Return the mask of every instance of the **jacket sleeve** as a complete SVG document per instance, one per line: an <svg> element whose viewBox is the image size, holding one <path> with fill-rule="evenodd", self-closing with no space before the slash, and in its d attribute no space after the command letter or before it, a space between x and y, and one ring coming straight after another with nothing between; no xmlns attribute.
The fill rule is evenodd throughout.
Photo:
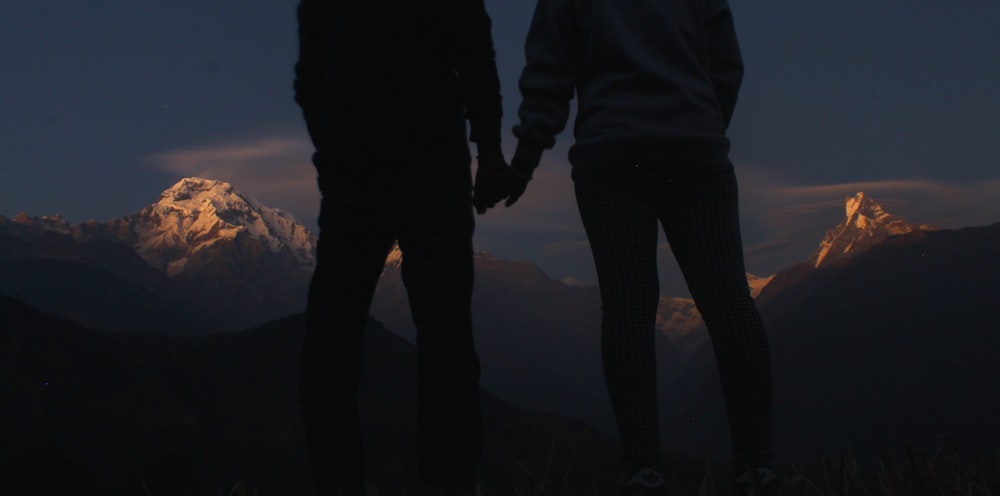
<svg viewBox="0 0 1000 496"><path fill-rule="evenodd" d="M321 62L322 52L322 18L320 10L320 0L301 0L297 9L298 25L299 57L294 68L295 75L294 84L294 98L296 102L302 109L308 130L314 145L317 149L321 147L319 131L322 101L321 92L323 87Z"/></svg>
<svg viewBox="0 0 1000 496"><path fill-rule="evenodd" d="M451 28L454 38L450 43L455 50L455 66L459 79L463 101L470 124L470 141L483 145L499 144L501 139L502 104L495 52L491 31L492 23L485 7L484 0L454 0L450 5L454 15Z"/></svg>
<svg viewBox="0 0 1000 496"><path fill-rule="evenodd" d="M516 162L528 175L537 166L543 151L555 145L556 137L566 126L576 85L577 33L569 0L538 0L536 6L525 45L526 64L519 80L522 102L519 108L519 123L512 129L519 142L511 165Z"/></svg>
<svg viewBox="0 0 1000 496"><path fill-rule="evenodd" d="M744 68L733 20L732 12L726 0L706 0L705 21L705 28L708 42L709 60L709 68L717 100L723 113L725 127L729 126L736 104L738 95L744 72Z"/></svg>

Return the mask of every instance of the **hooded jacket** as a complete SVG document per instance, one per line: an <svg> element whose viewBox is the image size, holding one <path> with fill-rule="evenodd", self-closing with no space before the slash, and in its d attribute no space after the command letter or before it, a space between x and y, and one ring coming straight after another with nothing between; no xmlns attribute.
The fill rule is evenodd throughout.
<svg viewBox="0 0 1000 496"><path fill-rule="evenodd" d="M733 113L743 74L743 64L727 0L538 0L525 46L526 62L519 84L523 99L519 111L519 124L513 129L520 142L512 162L521 167L535 168L543 150L554 146L555 136L565 128L574 94L577 99L577 114L574 126L575 143L569 154L574 167L593 158L634 154L636 161L657 153L685 153L706 149L724 153L728 152L727 128Z"/></svg>
<svg viewBox="0 0 1000 496"><path fill-rule="evenodd" d="M469 176L469 139L483 146L499 147L502 110L490 21L483 0L301 0L298 9L299 58L295 68L295 100L301 107L317 153L313 158L321 176L327 171L364 173L389 168L405 174L433 173L442 167Z"/></svg>

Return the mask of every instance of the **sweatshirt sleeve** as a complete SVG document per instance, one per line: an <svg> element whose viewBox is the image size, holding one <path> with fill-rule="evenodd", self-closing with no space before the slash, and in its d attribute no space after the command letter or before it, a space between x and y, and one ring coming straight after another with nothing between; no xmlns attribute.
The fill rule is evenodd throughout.
<svg viewBox="0 0 1000 496"><path fill-rule="evenodd" d="M297 9L298 25L299 57L294 68L295 75L294 84L294 98L296 102L302 109L308 130L315 146L319 148L319 119L322 103L321 92L323 87L321 61L322 51L322 30L319 0L302 0Z"/></svg>
<svg viewBox="0 0 1000 496"><path fill-rule="evenodd" d="M470 126L470 135L469 140L481 145L499 144L501 139L502 105L496 59L491 30L492 24L483 0L458 0L450 4L454 13L458 14L454 19L453 31L455 38L450 45L456 48L455 63L460 82L462 96Z"/></svg>
<svg viewBox="0 0 1000 496"><path fill-rule="evenodd" d="M706 0L707 8L705 14L705 26L709 48L709 68L717 100L723 113L725 126L728 127L735 109L738 95L744 72L744 68L733 20L732 12L726 0Z"/></svg>
<svg viewBox="0 0 1000 496"><path fill-rule="evenodd" d="M525 45L526 64L519 80L522 102L519 108L519 123L512 129L519 142L512 163L517 162L528 175L538 164L543 150L554 146L556 137L566 126L570 111L570 103L574 95L576 80L577 38L571 6L569 0L538 0L536 6Z"/></svg>

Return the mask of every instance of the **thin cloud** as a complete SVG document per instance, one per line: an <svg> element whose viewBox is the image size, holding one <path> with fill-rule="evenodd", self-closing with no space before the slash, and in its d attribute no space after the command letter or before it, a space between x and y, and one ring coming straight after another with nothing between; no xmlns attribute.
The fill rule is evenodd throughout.
<svg viewBox="0 0 1000 496"><path fill-rule="evenodd" d="M877 181L849 182L819 185L806 185L784 184L774 180L775 174L757 172L761 168L747 167L746 177L752 185L754 197L770 205L773 214L791 216L810 215L830 209L842 209L845 198L864 192L889 211L907 218L910 222L935 224L941 227L954 228L971 225L988 224L1000 221L1000 205L994 200L1000 193L1000 177L962 182L933 181L924 179L889 179ZM770 181L758 181L768 177Z"/></svg>
<svg viewBox="0 0 1000 496"><path fill-rule="evenodd" d="M974 225L986 225L1000 221L1000 207L995 200L1000 194L1000 178L988 178L977 181L949 182L907 178L892 178L883 180L812 185L795 184L785 180L776 170L764 167L741 164L737 166L741 186L741 211L748 268L757 266L761 272L772 272L788 266L791 262L804 261L815 248L828 230L844 219L844 199L864 192L891 213L901 216L914 223L933 225L942 228L955 228Z"/></svg>
<svg viewBox="0 0 1000 496"><path fill-rule="evenodd" d="M269 136L212 143L200 146L156 153L147 158L155 168L184 177L199 177L229 182L238 189L269 206L289 211L310 228L315 228L313 220L318 210L320 196L316 184L314 168L310 161L312 146L308 140L281 136Z"/></svg>

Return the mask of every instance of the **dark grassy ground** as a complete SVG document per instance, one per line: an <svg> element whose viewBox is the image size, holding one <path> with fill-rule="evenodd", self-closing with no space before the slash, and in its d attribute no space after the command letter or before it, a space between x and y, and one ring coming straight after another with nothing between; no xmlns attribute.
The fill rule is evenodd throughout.
<svg viewBox="0 0 1000 496"><path fill-rule="evenodd" d="M919 454L904 448L898 457L885 456L878 465L862 467L849 455L821 459L808 465L789 465L776 467L782 479L781 496L987 496L1000 495L1000 453L961 456L942 445L936 452ZM671 493L680 496L728 496L736 494L732 491L732 474L720 465L708 463L700 474L671 474ZM518 496L569 496L573 495L614 496L616 492L585 487L562 487L555 480L535 486L526 486L514 492ZM696 475L700 480L693 484L691 475Z"/></svg>
<svg viewBox="0 0 1000 496"><path fill-rule="evenodd" d="M897 456L886 456L875 466L861 466L849 454L820 459L807 465L787 465L775 467L784 481L780 494L788 496L985 496L1000 495L1000 453L961 455L943 445L933 453L919 453L903 448ZM7 496L132 496L294 496L311 494L300 486L286 489L264 489L238 481L208 487L188 482L196 469L182 459L163 460L154 478L109 486L91 478L79 462L40 449L32 450L23 449L14 456L8 448L0 453L5 471L0 476L0 494ZM618 492L606 483L605 474L594 474L594 483L580 482L584 479L556 459L550 465L530 469L525 467L504 490L492 490L484 485L482 496L614 496ZM695 470L688 464L669 473L670 494L681 496L731 496L732 475L723 465L707 462ZM369 496L410 496L416 494L410 489L373 484L369 488Z"/></svg>

